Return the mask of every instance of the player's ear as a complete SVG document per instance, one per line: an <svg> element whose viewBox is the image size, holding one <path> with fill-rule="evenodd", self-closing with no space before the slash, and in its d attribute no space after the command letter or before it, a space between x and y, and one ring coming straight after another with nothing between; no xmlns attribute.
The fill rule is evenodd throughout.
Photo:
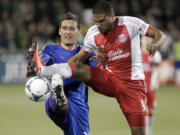
<svg viewBox="0 0 180 135"><path fill-rule="evenodd" d="M61 36L61 28L59 28L59 36Z"/></svg>
<svg viewBox="0 0 180 135"><path fill-rule="evenodd" d="M82 30L81 27L78 31L78 37L82 35Z"/></svg>
<svg viewBox="0 0 180 135"><path fill-rule="evenodd" d="M112 22L113 21L115 21L115 16L113 14L111 17Z"/></svg>

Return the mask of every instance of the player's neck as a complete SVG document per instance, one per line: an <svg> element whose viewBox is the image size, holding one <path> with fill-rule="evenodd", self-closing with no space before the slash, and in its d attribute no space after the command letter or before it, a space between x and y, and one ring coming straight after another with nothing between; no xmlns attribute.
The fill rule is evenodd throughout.
<svg viewBox="0 0 180 135"><path fill-rule="evenodd" d="M116 21L115 19L112 25L111 30L112 31L115 27Z"/></svg>
<svg viewBox="0 0 180 135"><path fill-rule="evenodd" d="M116 22L115 20L114 20L110 28L109 27L109 31L104 35L106 35L114 30Z"/></svg>
<svg viewBox="0 0 180 135"><path fill-rule="evenodd" d="M76 43L74 44L67 44L61 43L61 45L64 49L69 50L74 50L76 47Z"/></svg>

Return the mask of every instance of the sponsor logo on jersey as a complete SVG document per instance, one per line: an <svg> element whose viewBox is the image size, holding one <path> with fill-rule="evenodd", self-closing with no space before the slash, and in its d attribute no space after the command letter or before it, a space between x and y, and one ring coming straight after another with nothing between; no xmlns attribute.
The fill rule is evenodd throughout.
<svg viewBox="0 0 180 135"><path fill-rule="evenodd" d="M112 61L123 58L126 58L131 55L130 54L129 52L123 53L123 50L118 48L116 51L109 51L107 54L108 57L110 61Z"/></svg>
<svg viewBox="0 0 180 135"><path fill-rule="evenodd" d="M117 50L112 50L107 53L108 58L109 57L113 57L116 56L120 54L122 54L123 50L118 48Z"/></svg>
<svg viewBox="0 0 180 135"><path fill-rule="evenodd" d="M125 34L121 34L118 36L118 40L122 43L125 43L127 39L127 38Z"/></svg>

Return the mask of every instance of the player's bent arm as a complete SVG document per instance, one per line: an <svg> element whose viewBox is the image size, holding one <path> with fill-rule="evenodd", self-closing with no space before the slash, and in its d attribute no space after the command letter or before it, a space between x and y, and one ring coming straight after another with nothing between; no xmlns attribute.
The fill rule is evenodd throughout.
<svg viewBox="0 0 180 135"><path fill-rule="evenodd" d="M85 50L81 49L77 54L70 58L67 62L69 64L74 64L72 65L76 67L74 68L79 68L82 63L89 57L90 53L87 53L83 51Z"/></svg>
<svg viewBox="0 0 180 135"><path fill-rule="evenodd" d="M152 38L153 40L150 46L148 46L148 50L152 56L153 55L154 55L159 46L162 45L166 37L164 33L158 29L152 26L151 27L151 28L147 35L145 36Z"/></svg>
<svg viewBox="0 0 180 135"><path fill-rule="evenodd" d="M83 47L78 53L68 60L68 62L67 62L71 68L72 76L73 76L79 79L83 82L85 82L89 80L90 79L90 75L91 75L89 66L85 64L82 63L89 57L90 53L88 53L84 52Z"/></svg>
<svg viewBox="0 0 180 135"><path fill-rule="evenodd" d="M151 28L149 32L146 36L153 38L153 40L152 44L154 44L158 46L162 45L164 41L166 36L165 35L163 32L156 28L152 26L151 27Z"/></svg>

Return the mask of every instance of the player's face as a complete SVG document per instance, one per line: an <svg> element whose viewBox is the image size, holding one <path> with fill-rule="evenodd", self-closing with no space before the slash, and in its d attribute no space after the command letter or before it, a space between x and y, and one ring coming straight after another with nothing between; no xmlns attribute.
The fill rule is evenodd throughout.
<svg viewBox="0 0 180 135"><path fill-rule="evenodd" d="M59 34L61 37L61 43L63 43L63 44L68 46L76 44L78 36L79 36L79 30L77 26L77 22L76 22L72 20L64 20L63 22L62 20L61 26L59 30Z"/></svg>
<svg viewBox="0 0 180 135"><path fill-rule="evenodd" d="M94 14L94 21L98 28L101 33L106 34L110 32L114 27L115 18L114 15L107 15L103 13L99 14Z"/></svg>

